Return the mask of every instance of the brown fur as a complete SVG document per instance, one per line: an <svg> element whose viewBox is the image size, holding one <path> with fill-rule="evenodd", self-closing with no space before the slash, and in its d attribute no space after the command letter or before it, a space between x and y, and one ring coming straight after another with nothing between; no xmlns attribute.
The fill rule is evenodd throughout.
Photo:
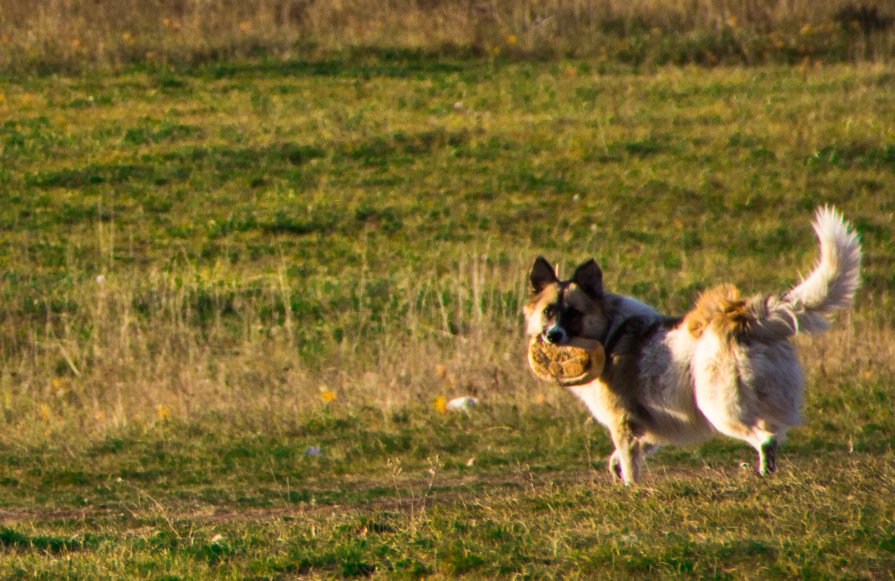
<svg viewBox="0 0 895 581"><path fill-rule="evenodd" d="M754 317L750 312L747 301L741 298L739 291L733 284L722 284L706 291L700 295L691 311L685 317L686 328L696 338L700 338L709 326L722 337L733 338L748 330L754 321Z"/></svg>

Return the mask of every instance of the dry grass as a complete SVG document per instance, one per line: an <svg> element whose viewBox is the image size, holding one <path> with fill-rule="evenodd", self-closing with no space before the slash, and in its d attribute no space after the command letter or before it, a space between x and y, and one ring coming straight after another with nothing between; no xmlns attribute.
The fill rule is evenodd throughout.
<svg viewBox="0 0 895 581"><path fill-rule="evenodd" d="M524 412L541 405L578 408L562 390L537 383L525 365L525 343L517 313L485 299L486 289L507 288L522 302L524 287L519 277L506 281L501 273L476 274L459 273L456 304L467 305L447 314L440 302L420 300L435 279L424 279L405 288L396 316L382 315L381 326L393 330L376 337L373 345L361 330L332 348L319 363L311 362L298 346L298 326L306 323L286 312L279 323L262 316L278 298L272 293L292 291L272 284L262 296L252 296L245 284L233 286L237 296L228 298L199 281L186 282L156 271L138 280L110 278L100 283L88 280L57 301L80 305L77 314L46 319L44 324L21 327L12 318L4 321L5 353L18 358L6 358L0 381L7 428L25 441L70 434L74 428L89 438L101 437L132 425L143 425L174 418L201 418L211 415L233 426L262 417L272 426L286 425L327 407L342 414L373 407L387 417L402 410L433 406L438 398L473 394L493 405L514 405ZM889 327L865 320L870 313L862 309L858 325L845 316L827 336L800 338L800 351L808 376L810 413L824 415L812 401L837 393L843 385L874 384L895 374L895 344ZM213 302L208 319L196 325L202 300ZM859 431L866 421L859 408L850 423ZM151 317L134 309L151 301Z"/></svg>
<svg viewBox="0 0 895 581"><path fill-rule="evenodd" d="M546 2L481 0L343 0L336 2L309 0L196 0L95 2L88 0L50 0L36 4L25 0L1 0L0 11L0 67L15 70L117 66L138 62L184 63L260 54L281 55L368 46L467 51L490 55L570 55L643 62L759 63L768 61L889 59L895 49L892 8L884 0L757 1L739 2L716 0L551 0Z"/></svg>
<svg viewBox="0 0 895 581"><path fill-rule="evenodd" d="M360 328L329 348L322 363L313 363L299 347L300 326L311 323L292 313L289 298L294 292L285 277L274 277L259 295L248 281L234 282L229 288L156 271L139 277L89 279L51 300L78 307L75 313L48 315L40 325L8 317L3 321L4 353L17 355L6 362L0 380L9 425L22 437L69 433L74 428L95 436L127 426L175 417L194 418L213 413L238 424L241 417L266 417L273 425L327 406L348 411L372 405L387 415L404 407L431 406L437 396L480 395L487 391L490 401L527 401L526 393L537 388L528 373L517 313L488 299L486 288L509 287L522 295L520 279L500 280L498 272L480 273L481 264L475 263L470 272L458 272L453 289L431 293L435 278L411 281L395 300L395 315L381 314L377 325L392 330L372 339ZM447 307L436 297L445 292L452 292L454 307ZM273 304L283 308L277 321L267 316ZM334 312L326 325L339 325Z"/></svg>

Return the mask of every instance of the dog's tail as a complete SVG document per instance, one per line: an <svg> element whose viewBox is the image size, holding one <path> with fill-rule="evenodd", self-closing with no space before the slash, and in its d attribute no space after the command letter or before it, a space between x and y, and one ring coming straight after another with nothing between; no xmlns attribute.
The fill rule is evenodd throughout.
<svg viewBox="0 0 895 581"><path fill-rule="evenodd" d="M849 308L860 283L861 246L857 234L837 211L829 207L822 207L817 210L813 227L819 240L820 257L812 272L793 288L783 293L754 297L743 301L734 287L727 285L708 291L701 296L694 309L687 317L690 332L698 336L707 326L713 326L719 331L732 337L765 340L777 340L792 336L800 332L817 333L829 328L829 318L835 311Z"/></svg>
<svg viewBox="0 0 895 581"><path fill-rule="evenodd" d="M800 332L817 333L829 328L829 318L835 311L850 308L860 283L861 247L857 234L836 210L825 206L817 210L813 227L820 243L820 257L812 272L796 286L781 295L773 295L750 302L758 323L756 331L765 331L777 335L791 336Z"/></svg>

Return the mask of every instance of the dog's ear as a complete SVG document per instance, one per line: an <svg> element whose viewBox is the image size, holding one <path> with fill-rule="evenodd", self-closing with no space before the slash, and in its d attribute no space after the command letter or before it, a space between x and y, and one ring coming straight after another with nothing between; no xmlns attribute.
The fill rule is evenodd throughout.
<svg viewBox="0 0 895 581"><path fill-rule="evenodd" d="M558 281L555 271L548 261L543 257L539 255L534 262L529 275L530 290L532 294L537 294L550 284Z"/></svg>
<svg viewBox="0 0 895 581"><path fill-rule="evenodd" d="M591 297L596 298L600 298L603 294L602 271L594 259L591 259L578 266L572 279L575 284Z"/></svg>

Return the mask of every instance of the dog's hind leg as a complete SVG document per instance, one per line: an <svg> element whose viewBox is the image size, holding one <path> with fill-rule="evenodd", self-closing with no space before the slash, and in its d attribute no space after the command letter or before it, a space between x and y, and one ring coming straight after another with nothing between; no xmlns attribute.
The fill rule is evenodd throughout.
<svg viewBox="0 0 895 581"><path fill-rule="evenodd" d="M758 427L749 427L744 425L738 430L720 430L727 435L742 440L750 444L758 453L758 464L756 468L757 473L762 476L766 476L776 471L777 463L777 453L779 438L778 434Z"/></svg>
<svg viewBox="0 0 895 581"><path fill-rule="evenodd" d="M757 473L762 476L766 476L776 471L777 465L777 453L779 441L783 434L771 430L768 426L761 427L755 426L745 432L745 437L740 438L751 444L758 453L758 465L756 469Z"/></svg>
<svg viewBox="0 0 895 581"><path fill-rule="evenodd" d="M758 453L759 458L757 469L758 474L763 476L768 475L776 471L777 465L777 453L779 442L785 434L785 430L761 420L750 430L747 441L755 448Z"/></svg>
<svg viewBox="0 0 895 581"><path fill-rule="evenodd" d="M703 400L699 408L715 429L728 436L748 443L759 453L757 472L762 476L770 474L776 470L776 454L779 441L786 429L781 429L764 419L758 418L751 418L747 421L741 420L742 409L735 403L727 402L723 405L705 405L712 402L707 402Z"/></svg>
<svg viewBox="0 0 895 581"><path fill-rule="evenodd" d="M759 446L759 461L758 472L763 476L776 471L776 457L778 445L778 440L776 436L771 436Z"/></svg>

